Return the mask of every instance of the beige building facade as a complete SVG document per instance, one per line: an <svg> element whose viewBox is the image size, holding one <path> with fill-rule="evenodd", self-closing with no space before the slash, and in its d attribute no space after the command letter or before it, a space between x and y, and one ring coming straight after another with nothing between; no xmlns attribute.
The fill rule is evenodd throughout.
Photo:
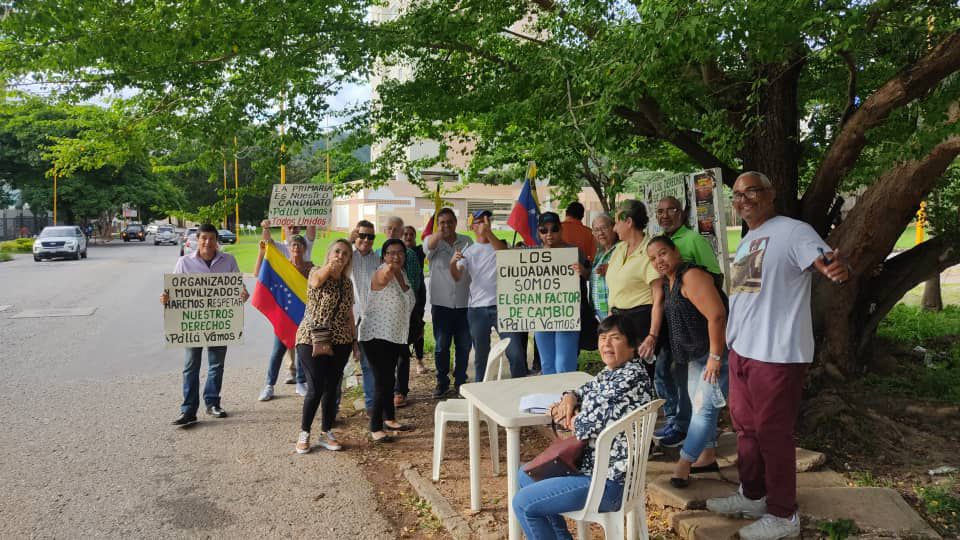
<svg viewBox="0 0 960 540"><path fill-rule="evenodd" d="M431 192L425 192L407 180L393 180L381 187L360 189L354 194L337 197L333 206L332 229L344 231L352 229L359 220L364 219L373 223L380 232L389 217L398 216L408 225L413 225L420 233L434 211L433 191L437 181L426 181ZM468 215L477 210L490 210L493 214L493 229L508 229L507 220L522 188L522 181L509 185L462 184L451 175L449 179L442 181L441 196L444 206L450 207L458 217L459 229L465 229ZM589 188L581 192L579 199L587 211L585 222L589 223L594 216L602 213L602 205L594 192ZM553 203L546 183L537 182L541 211L553 210L563 216L563 208L557 209Z"/></svg>

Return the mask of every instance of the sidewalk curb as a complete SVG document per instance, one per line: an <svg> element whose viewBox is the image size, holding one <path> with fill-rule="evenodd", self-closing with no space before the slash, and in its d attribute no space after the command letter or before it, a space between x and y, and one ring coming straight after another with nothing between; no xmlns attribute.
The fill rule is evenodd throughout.
<svg viewBox="0 0 960 540"><path fill-rule="evenodd" d="M402 462L398 465L403 475L420 497L429 502L433 514L441 521L443 525L456 540L466 540L473 537L473 531L467 521L456 511L445 497L441 495L432 482L424 479L409 462Z"/></svg>

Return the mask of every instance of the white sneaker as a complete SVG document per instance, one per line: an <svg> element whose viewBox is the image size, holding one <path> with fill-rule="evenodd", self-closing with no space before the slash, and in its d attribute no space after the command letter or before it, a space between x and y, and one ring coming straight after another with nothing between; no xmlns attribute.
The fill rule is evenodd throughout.
<svg viewBox="0 0 960 540"><path fill-rule="evenodd" d="M726 497L712 498L706 501L707 510L717 513L730 516L743 517L754 519L760 518L766 514L766 506L765 497L758 500L750 499L743 495L741 486L740 490L732 495Z"/></svg>
<svg viewBox="0 0 960 540"><path fill-rule="evenodd" d="M274 396L274 385L266 385L263 390L259 396L258 401L267 401L271 400Z"/></svg>
<svg viewBox="0 0 960 540"><path fill-rule="evenodd" d="M328 450L333 451L338 451L342 449L342 445L338 442L334 435L332 430L325 433L321 433L319 440L317 441L318 445Z"/></svg>
<svg viewBox="0 0 960 540"><path fill-rule="evenodd" d="M296 383L296 394L297 394L301 396L305 396L307 392L307 387L306 383Z"/></svg>
<svg viewBox="0 0 960 540"><path fill-rule="evenodd" d="M801 531L800 522L796 514L789 518L783 518L768 514L764 514L760 519L755 522L740 529L739 533L741 540L776 540L788 538L799 538Z"/></svg>
<svg viewBox="0 0 960 540"><path fill-rule="evenodd" d="M309 443L310 433L306 431L301 431L299 435L298 441L295 447L296 452L299 454L304 454L309 453L311 448Z"/></svg>

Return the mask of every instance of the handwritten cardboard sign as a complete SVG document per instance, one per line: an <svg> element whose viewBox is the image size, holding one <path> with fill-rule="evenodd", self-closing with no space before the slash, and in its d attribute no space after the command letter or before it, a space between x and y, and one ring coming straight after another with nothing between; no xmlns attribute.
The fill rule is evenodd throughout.
<svg viewBox="0 0 960 540"><path fill-rule="evenodd" d="M328 229L330 225L334 195L332 184L274 184L267 217L274 226L314 226L322 230Z"/></svg>
<svg viewBox="0 0 960 540"><path fill-rule="evenodd" d="M579 261L577 248L555 248L551 249L532 249L500 250L496 252L497 262L497 306L498 328L500 332L553 331L576 331L580 329L580 281L571 266Z"/></svg>
<svg viewBox="0 0 960 540"><path fill-rule="evenodd" d="M241 296L243 289L243 278L241 273L206 273L202 274L164 274L164 289L170 298L164 309L164 336L168 348L187 347L220 346L242 343L244 306Z"/></svg>

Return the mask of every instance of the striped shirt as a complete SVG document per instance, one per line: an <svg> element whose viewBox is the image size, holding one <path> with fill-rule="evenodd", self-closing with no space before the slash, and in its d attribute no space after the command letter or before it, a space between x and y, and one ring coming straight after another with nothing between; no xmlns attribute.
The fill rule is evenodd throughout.
<svg viewBox="0 0 960 540"><path fill-rule="evenodd" d="M608 263L614 250L615 245L604 251L598 246L597 254L595 258L590 276L590 283L591 297L596 311L606 317L610 312L608 299L609 293L605 276L597 274L597 270L600 266Z"/></svg>

